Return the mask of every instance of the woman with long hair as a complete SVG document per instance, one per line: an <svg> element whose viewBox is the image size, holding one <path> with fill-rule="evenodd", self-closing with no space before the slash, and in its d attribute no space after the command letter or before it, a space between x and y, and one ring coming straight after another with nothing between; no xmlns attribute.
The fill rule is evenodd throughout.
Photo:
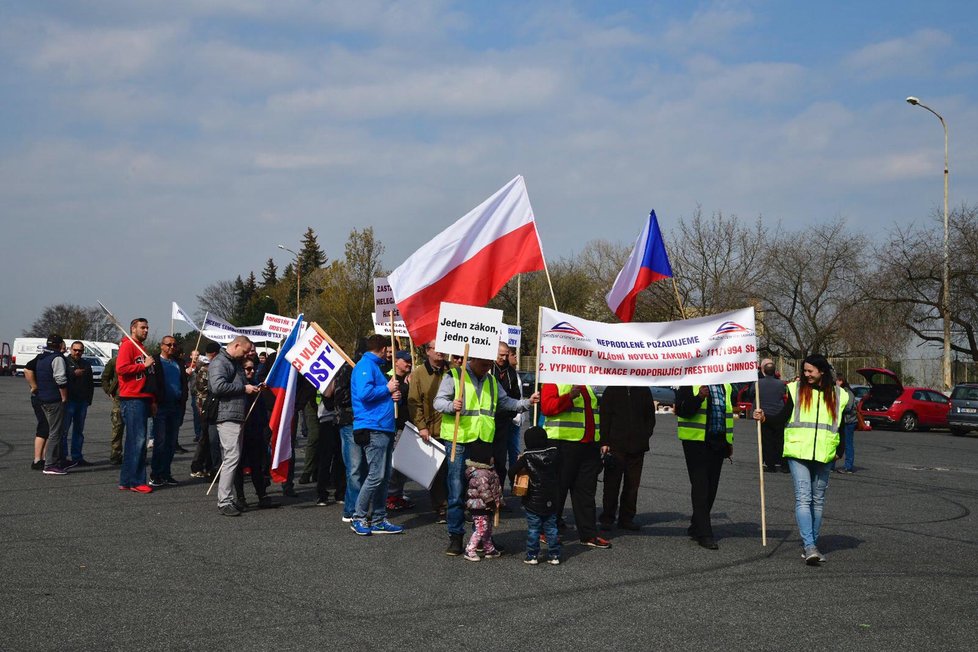
<svg viewBox="0 0 978 652"><path fill-rule="evenodd" d="M804 359L801 379L788 385L788 399L784 409L776 418L785 420L784 453L792 476L796 501L795 514L804 550L802 556L806 564L816 566L827 560L817 547L827 486L832 465L844 452L844 443L840 440L839 431L843 413L849 403L849 395L836 385L828 359L819 354L812 354ZM756 409L753 417L762 422L766 419L762 409Z"/></svg>

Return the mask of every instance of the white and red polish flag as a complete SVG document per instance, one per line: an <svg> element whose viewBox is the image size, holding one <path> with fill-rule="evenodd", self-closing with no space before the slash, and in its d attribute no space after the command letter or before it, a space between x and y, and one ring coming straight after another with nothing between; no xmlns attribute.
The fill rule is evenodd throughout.
<svg viewBox="0 0 978 652"><path fill-rule="evenodd" d="M484 307L512 277L520 273L544 270L545 262L523 176L517 176L492 196L420 248L387 277L399 311L414 341L420 343L435 340L438 315L441 301Z"/></svg>

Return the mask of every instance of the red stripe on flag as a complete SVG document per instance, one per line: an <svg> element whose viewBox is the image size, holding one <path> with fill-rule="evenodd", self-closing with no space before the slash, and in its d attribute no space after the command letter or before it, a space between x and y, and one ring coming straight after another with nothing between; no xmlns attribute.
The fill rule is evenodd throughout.
<svg viewBox="0 0 978 652"><path fill-rule="evenodd" d="M494 241L433 284L396 303L415 342L429 342L435 339L437 330L437 320L441 301L484 307L515 274L544 270L544 261L534 223L531 221Z"/></svg>
<svg viewBox="0 0 978 652"><path fill-rule="evenodd" d="M287 481L292 452L291 427L283 433L283 415L285 408L294 409L294 406L286 406L286 389L277 388L269 388L275 398L269 422L271 426L272 436L270 443L273 461L277 457L275 453L279 452L280 463L278 467L270 468L271 479L279 484Z"/></svg>

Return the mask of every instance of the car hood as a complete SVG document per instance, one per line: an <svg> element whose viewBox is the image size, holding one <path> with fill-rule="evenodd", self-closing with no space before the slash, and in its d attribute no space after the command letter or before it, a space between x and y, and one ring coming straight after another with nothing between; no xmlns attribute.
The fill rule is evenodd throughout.
<svg viewBox="0 0 978 652"><path fill-rule="evenodd" d="M895 372L882 368L863 368L856 371L863 376L871 387L875 387L879 385L891 386L896 388L902 390L903 386Z"/></svg>

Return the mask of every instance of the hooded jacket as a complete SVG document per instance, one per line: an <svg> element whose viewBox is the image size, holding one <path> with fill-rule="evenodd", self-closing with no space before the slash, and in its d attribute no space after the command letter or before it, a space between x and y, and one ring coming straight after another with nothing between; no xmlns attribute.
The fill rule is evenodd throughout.
<svg viewBox="0 0 978 652"><path fill-rule="evenodd" d="M558 451L555 446L541 449L528 449L523 452L508 472L511 480L522 471L528 472L530 479L528 490L522 501L524 508L529 511L541 516L547 516L556 513L558 500L558 480L557 471Z"/></svg>

